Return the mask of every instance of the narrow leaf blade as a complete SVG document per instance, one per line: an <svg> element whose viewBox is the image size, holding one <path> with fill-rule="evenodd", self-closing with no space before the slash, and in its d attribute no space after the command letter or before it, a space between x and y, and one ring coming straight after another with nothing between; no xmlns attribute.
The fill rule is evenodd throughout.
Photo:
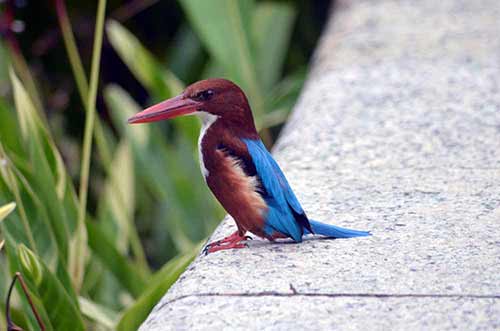
<svg viewBox="0 0 500 331"><path fill-rule="evenodd" d="M117 313L109 309L86 298L82 297L78 297L78 300L82 314L91 320L95 321L100 325L110 330L113 330L116 324L118 317Z"/></svg>
<svg viewBox="0 0 500 331"><path fill-rule="evenodd" d="M253 0L214 0L210 1L188 0L181 0L180 3L184 9L193 27L213 58L224 67L227 77L242 87L248 95L254 111L259 117L262 112L263 102L263 95L257 75L254 46L252 42L251 31L251 20L255 5Z"/></svg>
<svg viewBox="0 0 500 331"><path fill-rule="evenodd" d="M112 240L109 239L104 232L97 227L97 225L92 222L87 222L88 242L93 252L120 283L127 290L135 297L139 296L146 284L146 277L125 258L115 247Z"/></svg>
<svg viewBox="0 0 500 331"><path fill-rule="evenodd" d="M288 46L292 32L293 23L296 15L295 11L290 4L282 2L261 2L256 7L252 20L252 35L255 43L256 51L256 57L257 75L265 90L272 88L280 76L283 65L287 54Z"/></svg>
<svg viewBox="0 0 500 331"><path fill-rule="evenodd" d="M0 222L4 219L15 209L16 205L14 202L12 202L0 207Z"/></svg>
<svg viewBox="0 0 500 331"><path fill-rule="evenodd" d="M106 25L107 34L111 43L121 58L140 82L147 88L153 91L158 98L164 99L180 92L183 88L183 84L177 79L173 73L163 68L160 64L146 48L142 45L138 39L123 26L116 21L110 20Z"/></svg>
<svg viewBox="0 0 500 331"><path fill-rule="evenodd" d="M117 331L134 331L138 329L141 324L147 317L150 311L163 295L174 283L199 252L201 245L196 245L191 251L183 255L176 257L163 266L153 277L148 286L143 293L132 306L127 309L122 316L117 326Z"/></svg>

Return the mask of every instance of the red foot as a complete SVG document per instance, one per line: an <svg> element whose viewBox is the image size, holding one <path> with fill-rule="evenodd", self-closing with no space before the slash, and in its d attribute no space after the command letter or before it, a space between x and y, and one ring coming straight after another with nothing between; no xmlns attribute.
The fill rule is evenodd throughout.
<svg viewBox="0 0 500 331"><path fill-rule="evenodd" d="M220 240L218 240L207 245L210 245L208 246L215 245L221 245L227 243L232 242L236 240L242 240L243 237L239 235L239 231L235 231L235 232L231 234L231 235Z"/></svg>
<svg viewBox="0 0 500 331"><path fill-rule="evenodd" d="M247 243L235 242L234 243L230 243L226 245L221 245L208 247L205 252L206 256L209 253L213 253L221 250L234 249L238 249L248 247Z"/></svg>
<svg viewBox="0 0 500 331"><path fill-rule="evenodd" d="M242 243L242 241L253 239L248 236L241 236L238 231L235 232L226 238L207 244L204 250L205 255L211 253L222 250L231 249L236 249L248 247L246 243Z"/></svg>

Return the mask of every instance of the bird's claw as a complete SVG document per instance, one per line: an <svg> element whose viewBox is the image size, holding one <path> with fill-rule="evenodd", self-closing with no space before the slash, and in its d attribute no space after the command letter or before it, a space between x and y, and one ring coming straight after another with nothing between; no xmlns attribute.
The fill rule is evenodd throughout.
<svg viewBox="0 0 500 331"><path fill-rule="evenodd" d="M212 253L222 250L235 249L248 248L249 246L247 243L235 242L225 245L213 246L207 248L205 252L205 255L209 255L207 254Z"/></svg>
<svg viewBox="0 0 500 331"><path fill-rule="evenodd" d="M247 248L249 247L248 243L242 241L253 240L253 238L249 236L245 236L240 238L235 238L234 240L230 241L219 240L214 242L210 243L207 244L202 251L202 252L205 256L209 254L220 250L233 249L243 248Z"/></svg>

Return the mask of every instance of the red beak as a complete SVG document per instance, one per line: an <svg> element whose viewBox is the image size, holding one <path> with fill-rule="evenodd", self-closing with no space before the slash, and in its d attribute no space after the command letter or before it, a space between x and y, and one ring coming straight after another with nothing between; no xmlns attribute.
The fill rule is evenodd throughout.
<svg viewBox="0 0 500 331"><path fill-rule="evenodd" d="M153 122L156 121L165 120L188 114L195 112L202 103L186 98L182 95L166 100L150 107L140 112L128 119L128 123L132 124L139 123Z"/></svg>

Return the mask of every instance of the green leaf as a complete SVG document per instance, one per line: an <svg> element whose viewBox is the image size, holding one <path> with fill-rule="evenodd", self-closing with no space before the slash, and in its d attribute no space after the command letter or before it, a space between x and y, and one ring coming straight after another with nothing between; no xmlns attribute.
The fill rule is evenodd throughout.
<svg viewBox="0 0 500 331"><path fill-rule="evenodd" d="M201 69L206 57L202 49L202 45L192 29L185 21L179 28L175 35L169 48L167 56L169 68L174 72L177 77L184 81L192 81L199 77L199 72Z"/></svg>
<svg viewBox="0 0 500 331"><path fill-rule="evenodd" d="M9 72L11 81L12 83L14 100L18 114L21 131L22 136L24 140L30 139L33 132L37 132L41 130L46 131L46 124L40 115L39 111L35 107L30 96L25 88L12 69Z"/></svg>
<svg viewBox="0 0 500 331"><path fill-rule="evenodd" d="M128 240L132 231L136 231L133 227L133 223L131 219L133 215L135 198L134 193L134 176L133 161L130 148L128 143L125 139L118 146L111 165L114 170L110 175L105 184L104 191L103 203L106 209L109 209L113 217L111 218L101 218L103 222L110 223L113 219L115 224L110 224L113 236L116 240L116 246L121 252L125 253L128 246Z"/></svg>
<svg viewBox="0 0 500 331"><path fill-rule="evenodd" d="M23 245L18 245L18 254L21 264L25 272L29 274L31 280L38 286L42 284L43 278L43 274L41 262L39 262L34 253L30 251L27 247Z"/></svg>
<svg viewBox="0 0 500 331"><path fill-rule="evenodd" d="M24 330L29 330L31 325L28 322L23 310L20 309L16 307L10 307L11 311L11 317L15 324L19 326ZM3 314L0 314L0 330L7 330L6 323L6 321L2 318L4 318ZM5 312L5 304L0 302L0 310L1 312ZM5 298L5 295L1 297Z"/></svg>
<svg viewBox="0 0 500 331"><path fill-rule="evenodd" d="M149 141L152 127L147 125L131 125L127 124L127 119L141 110L141 109L128 93L120 87L116 85L108 85L104 91L105 100L111 111L111 117L114 125L120 133L121 135L125 135L131 143L134 148L141 149L145 149Z"/></svg>
<svg viewBox="0 0 500 331"><path fill-rule="evenodd" d="M130 145L125 138L117 148L111 167L114 171L110 173L105 185L103 203L99 214L100 224L104 227L115 241L115 245L123 254L127 252L130 243L134 255L138 263L144 270L149 271L148 265L133 218L135 207L135 175L132 151Z"/></svg>
<svg viewBox="0 0 500 331"><path fill-rule="evenodd" d="M16 72L21 78L29 93L32 98L32 102L40 109L42 106L42 101L37 89L38 84L31 73L28 65L22 53L18 51L11 45L7 44L9 49L10 65L14 68ZM43 116L45 114L40 114Z"/></svg>
<svg viewBox="0 0 500 331"><path fill-rule="evenodd" d="M256 68L255 51L251 35L251 21L254 10L254 1L246 0L213 0L209 1L199 0L179 0L193 27L213 58L224 67L228 78L234 81L244 89L249 98L253 109L258 117L263 111L263 101L262 90L259 84Z"/></svg>
<svg viewBox="0 0 500 331"><path fill-rule="evenodd" d="M267 101L266 108L272 110L264 115L262 119L262 128L268 128L282 124L286 121L290 112L295 104L305 80L306 72L305 68L300 68L286 77L273 88L269 94Z"/></svg>
<svg viewBox="0 0 500 331"><path fill-rule="evenodd" d="M0 207L0 222L1 222L15 209L16 205L14 202L12 202Z"/></svg>
<svg viewBox="0 0 500 331"><path fill-rule="evenodd" d="M3 315L4 314L0 314L0 329L2 330L6 330L7 328L7 323ZM4 310L3 308L2 311Z"/></svg>
<svg viewBox="0 0 500 331"><path fill-rule="evenodd" d="M42 261L30 250L25 245L19 245L17 251L22 269L22 273L26 279L31 285L32 295L37 298L36 302L41 303L50 323L54 330L85 330L84 322L78 308L56 276L52 274ZM45 314L41 314L43 318Z"/></svg>
<svg viewBox="0 0 500 331"><path fill-rule="evenodd" d="M69 227L75 226L75 220L66 218L66 214L64 206L61 202L65 194L66 183L68 176L65 171L65 167L61 157L49 133L46 125L40 116L25 88L11 69L10 75L13 87L13 93L20 124L21 132L25 142L28 146L29 153L32 166L36 166L36 170L32 172L32 185L36 187L37 194L43 202L47 209L52 230L56 238L59 253L63 257L59 260L62 264L66 264L67 252L67 246L69 234Z"/></svg>
<svg viewBox="0 0 500 331"><path fill-rule="evenodd" d="M158 302L164 294L173 284L196 256L201 248L201 245L197 245L187 253L171 260L158 271L148 283L148 286L134 304L125 310L117 326L117 331L136 331L144 320L145 320L152 309Z"/></svg>
<svg viewBox="0 0 500 331"><path fill-rule="evenodd" d="M283 109L287 109L288 111L292 108L296 101L300 93L302 87L304 83L306 76L306 69L302 67L287 76L277 84L275 86L270 92L267 100L267 104L266 108L274 110Z"/></svg>
<svg viewBox="0 0 500 331"><path fill-rule="evenodd" d="M78 300L82 314L89 319L94 321L105 328L113 331L115 326L118 319L118 314L115 312L86 298L82 297L78 297Z"/></svg>
<svg viewBox="0 0 500 331"><path fill-rule="evenodd" d="M177 79L173 73L163 68L148 50L143 47L139 40L117 21L109 20L106 27L108 37L110 42L121 58L140 82L148 89L154 92L155 96L160 99L168 98L181 92L185 86Z"/></svg>
<svg viewBox="0 0 500 331"><path fill-rule="evenodd" d="M135 297L139 296L145 287L146 283L146 277L141 270L138 269L127 260L125 256L120 253L116 248L112 240L108 238L104 232L100 230L94 222L87 222L88 242L95 256L99 258L102 263L115 277L117 281Z"/></svg>
<svg viewBox="0 0 500 331"><path fill-rule="evenodd" d="M289 114L289 109L281 108L265 114L263 117L261 127L264 128L268 128L279 125L285 122Z"/></svg>
<svg viewBox="0 0 500 331"><path fill-rule="evenodd" d="M225 75L225 71L223 66L215 61L216 60L211 60L207 62L201 75L202 79L206 79L214 77L224 77Z"/></svg>
<svg viewBox="0 0 500 331"><path fill-rule="evenodd" d="M19 131L20 131L13 108L5 102L0 97L0 140L5 147L19 155L24 155L24 151L22 147L21 142L19 138Z"/></svg>
<svg viewBox="0 0 500 331"><path fill-rule="evenodd" d="M36 140L36 149L45 152L44 160L48 163L55 181L57 196L61 199L64 194L64 189L66 184L67 176L64 163L60 154L48 130L48 126L41 114L41 110L36 109L27 91L15 74L11 69L10 76L13 88L14 99L18 115L21 132L24 140L29 141Z"/></svg>
<svg viewBox="0 0 500 331"><path fill-rule="evenodd" d="M10 234L17 243L23 243L29 246L33 250L37 252L42 252L43 258L49 261L58 254L57 249L55 249L56 243L52 230L52 225L46 210L46 206L42 202L28 181L7 156L1 142L0 144L0 157L2 164L0 167L0 182L2 189L2 194L5 200L10 200L15 199L17 207L17 212L12 215L13 221L4 223L2 229L6 237Z"/></svg>
<svg viewBox="0 0 500 331"><path fill-rule="evenodd" d="M273 87L280 77L283 65L286 58L289 43L292 32L293 24L295 17L295 11L290 4L283 2L260 2L257 6L253 16L252 25L253 36L256 48L257 76L265 91Z"/></svg>

